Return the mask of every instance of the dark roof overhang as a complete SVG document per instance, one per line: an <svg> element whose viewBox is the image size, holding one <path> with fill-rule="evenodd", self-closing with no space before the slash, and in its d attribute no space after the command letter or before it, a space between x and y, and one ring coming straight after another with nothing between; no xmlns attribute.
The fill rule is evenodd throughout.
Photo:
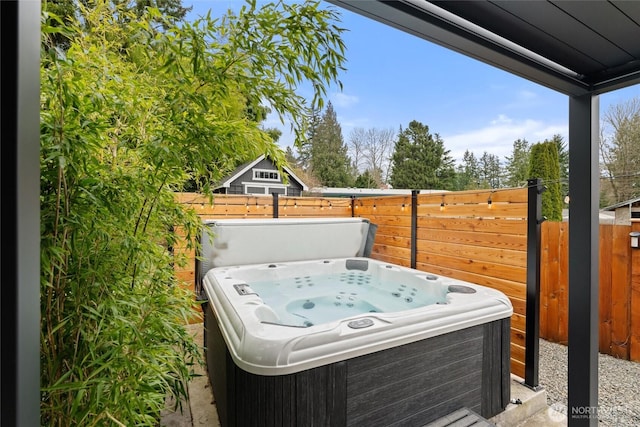
<svg viewBox="0 0 640 427"><path fill-rule="evenodd" d="M640 2L620 1L488 1L484 0L462 1L399 0L395 1L357 0L328 0L332 3L466 55L570 96L602 93L640 83Z"/></svg>

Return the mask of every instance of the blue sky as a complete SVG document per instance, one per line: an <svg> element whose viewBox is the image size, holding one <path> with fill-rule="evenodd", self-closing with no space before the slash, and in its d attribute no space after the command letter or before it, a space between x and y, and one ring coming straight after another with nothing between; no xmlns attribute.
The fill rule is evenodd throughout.
<svg viewBox="0 0 640 427"><path fill-rule="evenodd" d="M513 141L520 138L535 143L560 133L568 141L568 97L539 85L385 25L340 8L342 18L340 26L349 30L342 35L346 45L347 69L340 77L344 90L334 87L330 89L329 98L335 109L346 143L350 133L355 127L399 130L400 126L406 127L411 120L417 120L429 126L431 133L439 133L454 159L459 160L467 148L478 156L485 152L499 156L501 160L511 154ZM238 9L244 2L240 0L183 0L183 6L194 5L188 17L196 17L211 9L214 16L222 13L229 8ZM609 106L640 96L640 84L600 96L601 113L607 112ZM279 128L284 132L279 143L283 148L294 143L287 124L283 125L274 117L269 117L265 125Z"/></svg>

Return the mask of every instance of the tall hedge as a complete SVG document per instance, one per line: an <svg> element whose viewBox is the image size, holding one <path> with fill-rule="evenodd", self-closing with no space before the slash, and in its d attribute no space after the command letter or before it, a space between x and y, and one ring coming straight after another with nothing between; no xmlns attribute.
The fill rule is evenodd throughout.
<svg viewBox="0 0 640 427"><path fill-rule="evenodd" d="M562 217L563 199L561 190L560 173L560 166L557 145L554 141L546 141L546 142L534 144L531 148L530 157L529 178L540 178L546 190L542 195L542 214L547 220L554 221L562 221Z"/></svg>

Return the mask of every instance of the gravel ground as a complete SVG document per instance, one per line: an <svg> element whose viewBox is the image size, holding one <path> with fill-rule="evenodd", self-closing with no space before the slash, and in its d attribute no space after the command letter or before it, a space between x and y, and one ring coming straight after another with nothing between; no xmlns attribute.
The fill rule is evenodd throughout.
<svg viewBox="0 0 640 427"><path fill-rule="evenodd" d="M599 354L599 400L600 426L615 427L635 427L640 426L640 363L623 360L607 355ZM567 414L567 346L540 340L539 380L541 385L546 389L548 404L555 409Z"/></svg>

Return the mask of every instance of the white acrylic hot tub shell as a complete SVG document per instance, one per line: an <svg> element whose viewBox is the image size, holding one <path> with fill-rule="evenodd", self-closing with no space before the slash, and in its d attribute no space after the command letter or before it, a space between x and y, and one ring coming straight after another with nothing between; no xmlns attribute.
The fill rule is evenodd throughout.
<svg viewBox="0 0 640 427"><path fill-rule="evenodd" d="M392 313L369 313L305 328L278 325L262 322L269 310L257 295L239 295L232 286L238 283L237 277L254 274L260 278L262 270L270 269L268 264L250 265L212 268L206 274L202 283L230 353L237 366L248 372L260 375L278 375L289 374L413 342L511 316L513 312L509 299L499 291L457 280L442 277L438 278L445 285L463 285L476 289L475 293L447 293L447 304L435 304L415 309ZM279 263L278 267L303 271L308 275L327 267L327 263L344 263L344 258L335 258ZM378 268L407 274L424 276L428 273L366 258L370 269ZM349 321L363 318L372 319L373 325L362 329L354 329L348 326Z"/></svg>

